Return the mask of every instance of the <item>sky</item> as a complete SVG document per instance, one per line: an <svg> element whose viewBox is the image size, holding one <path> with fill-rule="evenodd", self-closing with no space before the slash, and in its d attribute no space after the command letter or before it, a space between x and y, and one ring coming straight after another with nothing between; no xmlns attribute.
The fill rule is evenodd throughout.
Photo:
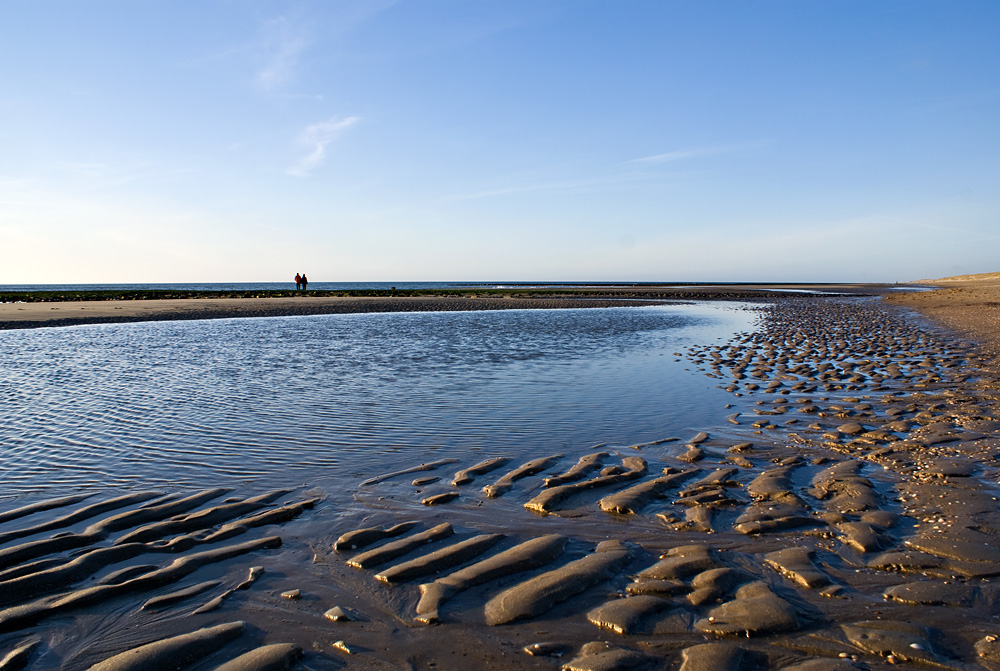
<svg viewBox="0 0 1000 671"><path fill-rule="evenodd" d="M776 0L717 2L710 0L319 0L311 1L6 0L0 11L0 284L284 281L304 271L312 282L445 281L708 281L894 282L1000 270L1000 5L994 1Z"/></svg>

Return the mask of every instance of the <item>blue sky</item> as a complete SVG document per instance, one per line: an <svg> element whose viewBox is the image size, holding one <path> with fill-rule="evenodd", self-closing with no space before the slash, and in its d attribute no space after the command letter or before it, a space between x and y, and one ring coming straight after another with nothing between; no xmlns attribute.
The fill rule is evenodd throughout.
<svg viewBox="0 0 1000 671"><path fill-rule="evenodd" d="M1000 270L1000 2L769 1L462 0L266 2L251 0L49 2L12 0L0 12L0 283L279 281L303 270L315 281L550 280L715 281L896 281Z"/></svg>

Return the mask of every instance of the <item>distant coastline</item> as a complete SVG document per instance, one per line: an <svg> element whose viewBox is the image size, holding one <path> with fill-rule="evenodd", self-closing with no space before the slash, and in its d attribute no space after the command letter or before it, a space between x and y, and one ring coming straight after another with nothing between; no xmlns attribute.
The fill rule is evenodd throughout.
<svg viewBox="0 0 1000 671"><path fill-rule="evenodd" d="M517 309L543 309L620 307L676 301L706 300L759 301L797 295L878 295L891 290L891 285L762 285L758 284L670 285L608 285L492 286L407 289L400 283L395 289L311 289L305 292L288 288L199 291L194 289L145 289L0 292L0 330L69 326L86 324L205 319L242 318L378 312L471 311Z"/></svg>
<svg viewBox="0 0 1000 671"><path fill-rule="evenodd" d="M848 287L887 287L904 285L876 284L760 282L620 282L568 281L564 282L540 281L504 281L364 282L326 282L310 281L309 292L409 291L516 289L521 290L535 289L540 290L563 289L573 290L590 289L602 290L632 288L641 289L725 287L820 288L834 289ZM57 292L62 293L91 292L224 292L295 291L294 281L282 282L231 282L137 283L23 284L0 284L0 296L9 293Z"/></svg>
<svg viewBox="0 0 1000 671"><path fill-rule="evenodd" d="M172 283L100 283L58 284L0 284L0 295L10 292L90 292L113 291L181 291L204 292L263 291L295 290L295 283L290 280L286 282L194 282ZM436 282L320 282L310 281L310 290L334 291L389 290L394 288L401 290L457 289L476 286L488 286L492 283Z"/></svg>

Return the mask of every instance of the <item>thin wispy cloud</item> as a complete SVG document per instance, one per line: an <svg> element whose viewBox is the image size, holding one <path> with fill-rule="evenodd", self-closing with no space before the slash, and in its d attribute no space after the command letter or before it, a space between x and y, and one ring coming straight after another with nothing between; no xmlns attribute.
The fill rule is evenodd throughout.
<svg viewBox="0 0 1000 671"><path fill-rule="evenodd" d="M992 231L981 230L977 229L946 225L939 225L923 223L919 223L915 225L924 229L944 232L953 235L958 234L966 237L969 239L1000 239L1000 233L996 233Z"/></svg>
<svg viewBox="0 0 1000 671"><path fill-rule="evenodd" d="M287 100L297 100L320 101L326 100L323 94L319 94L289 93L291 94L281 94L276 96L277 98Z"/></svg>
<svg viewBox="0 0 1000 671"><path fill-rule="evenodd" d="M52 165L52 174L67 178L79 188L91 190L113 189L138 182L153 183L171 182L204 172L202 167L174 166L146 162L123 165L113 165L97 162L73 162L61 161Z"/></svg>
<svg viewBox="0 0 1000 671"><path fill-rule="evenodd" d="M621 170L620 164L616 169L622 174L586 179L545 182L515 185L448 197L444 200L470 200L530 192L588 189L655 181L690 179L698 175L688 170L681 172L675 171L667 173L656 169L654 165L687 159L741 152L764 146L764 142L747 143L685 149L628 160L625 165L635 164L636 168ZM651 166L643 172L638 169L640 165Z"/></svg>
<svg viewBox="0 0 1000 671"><path fill-rule="evenodd" d="M678 150L632 159L627 163L644 163L648 164L663 163L695 158L742 152L762 146L762 142L715 146Z"/></svg>
<svg viewBox="0 0 1000 671"><path fill-rule="evenodd" d="M361 118L352 116L347 118L334 117L326 121L310 125L305 128L296 140L296 144L304 148L307 153L293 166L287 170L288 174L298 177L303 177L308 175L325 160L327 153L327 146L346 129L358 122Z"/></svg>
<svg viewBox="0 0 1000 671"><path fill-rule="evenodd" d="M311 24L293 17L281 16L261 22L254 36L242 42L189 57L181 62L183 66L194 69L217 68L230 63L238 63L241 73L245 73L261 91L274 95L296 77L302 53L313 45Z"/></svg>
<svg viewBox="0 0 1000 671"><path fill-rule="evenodd" d="M90 178L102 178L108 175L110 171L109 166L103 163L67 162L59 162L54 166L60 170L78 176Z"/></svg>
<svg viewBox="0 0 1000 671"><path fill-rule="evenodd" d="M300 54L311 44L300 24L286 17L280 17L266 22L264 26L264 39L265 61L257 76L258 84L266 90L273 90L291 79L299 60Z"/></svg>
<svg viewBox="0 0 1000 671"><path fill-rule="evenodd" d="M632 173L632 174L598 178L529 184L524 184L464 194L450 196L445 200L470 200L508 195L517 193L568 190L595 188L666 179L677 176L663 173Z"/></svg>

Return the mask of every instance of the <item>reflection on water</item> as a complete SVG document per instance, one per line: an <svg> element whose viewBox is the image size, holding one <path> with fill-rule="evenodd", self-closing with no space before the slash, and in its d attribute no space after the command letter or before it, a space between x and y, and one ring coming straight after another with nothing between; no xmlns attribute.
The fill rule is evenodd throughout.
<svg viewBox="0 0 1000 671"><path fill-rule="evenodd" d="M614 446L654 440L718 422L724 404L733 400L709 379L689 371L673 352L750 328L756 314L729 303L610 309L347 315L103 325L0 333L0 355L4 372L0 385L0 451L3 457L0 494L130 483L291 485L365 476L428 459L504 454L517 458L545 450L586 447L602 441Z"/></svg>

